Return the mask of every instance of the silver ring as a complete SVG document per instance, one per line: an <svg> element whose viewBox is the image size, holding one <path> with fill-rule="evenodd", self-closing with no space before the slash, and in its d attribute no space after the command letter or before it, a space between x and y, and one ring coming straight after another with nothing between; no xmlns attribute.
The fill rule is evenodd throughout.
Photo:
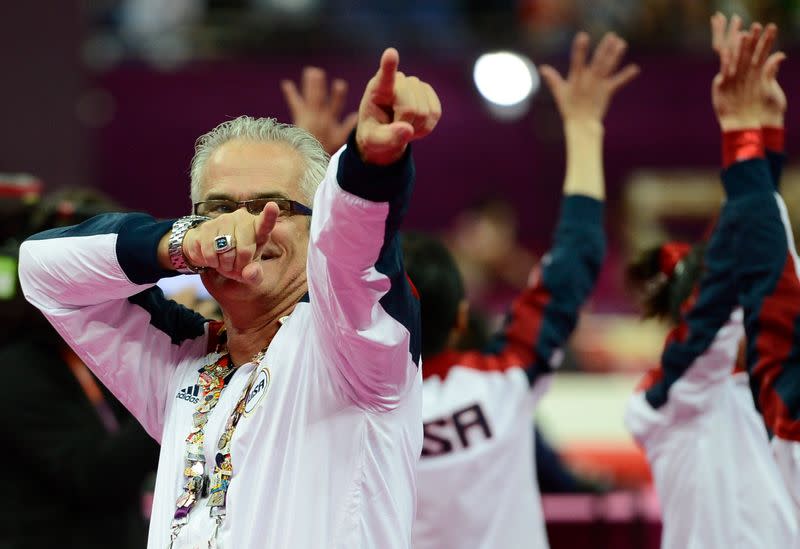
<svg viewBox="0 0 800 549"><path fill-rule="evenodd" d="M236 243L235 239L233 235L225 234L227 235L218 235L214 240L214 249L217 254L221 254L236 248Z"/></svg>

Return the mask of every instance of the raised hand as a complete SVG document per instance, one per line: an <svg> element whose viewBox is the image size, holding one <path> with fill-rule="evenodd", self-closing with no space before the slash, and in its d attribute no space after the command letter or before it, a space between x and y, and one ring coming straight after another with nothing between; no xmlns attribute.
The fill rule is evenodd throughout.
<svg viewBox="0 0 800 549"><path fill-rule="evenodd" d="M773 24L768 24L764 30L761 39L756 45L753 62L761 66L759 92L761 111L759 115L761 127L783 127L787 101L786 96L776 79L780 66L786 55L782 52L770 53L777 36L777 27ZM720 58L721 72L731 72L733 65L733 58L735 54L736 36L740 31L741 25L741 20L736 14L728 21L724 15L718 12L711 19L712 47L718 54Z"/></svg>
<svg viewBox="0 0 800 549"><path fill-rule="evenodd" d="M759 128L762 122L762 103L761 80L766 64L769 47L774 40L774 32L764 32L760 24L754 23L748 32L741 32L739 16L734 16L720 48L720 70L712 81L712 101L718 120L723 131ZM720 23L712 19L712 35Z"/></svg>
<svg viewBox="0 0 800 549"><path fill-rule="evenodd" d="M340 120L341 115L346 99L348 88L347 82L341 79L334 79L329 90L325 71L315 67L307 67L303 69L300 92L292 80L282 80L281 87L286 101L290 109L293 124L306 130L317 138L328 153L332 154L345 143L350 132L355 127L359 114L355 112L349 114Z"/></svg>
<svg viewBox="0 0 800 549"><path fill-rule="evenodd" d="M260 263L265 246L274 227L280 211L275 202L269 202L258 216L251 215L245 208L239 208L235 212L224 214L205 222L186 232L183 243L183 252L186 259L192 266L216 270L221 276L254 286L262 283L263 275ZM220 254L215 246L216 238L227 235L233 237L232 248Z"/></svg>
<svg viewBox="0 0 800 549"><path fill-rule="evenodd" d="M388 165L399 159L404 153L409 142L426 136L433 130L441 116L441 105L437 95L431 86L415 77L405 75L397 70L399 63L399 53L393 48L388 48L383 53L378 71L367 85L359 107L356 140L360 156L365 162L381 165Z"/></svg>
<svg viewBox="0 0 800 549"><path fill-rule="evenodd" d="M587 33L579 32L573 42L569 72L565 80L552 66L542 65L539 70L554 97L564 122L578 121L601 122L608 109L609 103L615 92L633 79L640 71L638 66L630 63L617 72L617 69L628 44L614 33L607 33L601 40L588 64L589 37Z"/></svg>

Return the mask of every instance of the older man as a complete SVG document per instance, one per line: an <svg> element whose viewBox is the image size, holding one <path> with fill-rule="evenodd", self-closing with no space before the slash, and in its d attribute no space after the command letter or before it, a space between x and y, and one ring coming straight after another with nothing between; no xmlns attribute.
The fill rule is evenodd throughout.
<svg viewBox="0 0 800 549"><path fill-rule="evenodd" d="M408 548L415 500L415 467L422 443L418 305L404 274L396 232L410 195L414 172L407 143L431 133L442 111L432 87L397 71L398 53L388 48L362 98L357 129L347 145L329 160L317 141L302 130L267 119L239 118L222 124L199 140L192 168L194 215L162 223L142 214L103 215L78 226L36 235L21 247L20 272L25 294L162 445L148 548ZM165 299L153 283L165 274L201 270L205 285L224 310L224 323L212 324ZM114 478L108 480L108 505L114 505Z"/></svg>

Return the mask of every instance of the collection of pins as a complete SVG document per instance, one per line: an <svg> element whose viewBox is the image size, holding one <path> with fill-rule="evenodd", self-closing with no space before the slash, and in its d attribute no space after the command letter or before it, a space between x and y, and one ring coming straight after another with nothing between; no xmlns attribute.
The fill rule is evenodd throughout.
<svg viewBox="0 0 800 549"><path fill-rule="evenodd" d="M210 515L217 518L217 532L225 513L226 494L233 474L231 455L231 443L236 427L244 412L248 395L258 369L254 369L236 406L227 421L218 442L213 473L206 477L205 470L206 461L203 448L205 437L204 428L208 421L208 417L219 401L222 393L235 369L228 353L226 353L201 368L199 376L200 398L192 418L192 428L186 439L186 452L184 474L186 481L183 492L176 501L176 509L172 523L171 547L183 525L188 522L188 516L195 503L203 497L208 496L207 506L210 507ZM264 357L266 348L255 355L251 361L258 365Z"/></svg>

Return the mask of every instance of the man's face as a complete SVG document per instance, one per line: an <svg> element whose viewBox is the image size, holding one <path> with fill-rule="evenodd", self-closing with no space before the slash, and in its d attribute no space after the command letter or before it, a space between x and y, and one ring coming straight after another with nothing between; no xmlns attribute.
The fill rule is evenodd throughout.
<svg viewBox="0 0 800 549"><path fill-rule="evenodd" d="M300 153L284 143L232 140L220 146L210 155L205 166L200 187L200 200L225 199L240 201L265 197L287 198L308 205L308 200L301 191L299 184L303 174L303 161ZM286 216L281 215L278 220L263 251L261 264L264 275L262 284L255 289L222 276L212 269L203 274L203 280L210 293L223 305L238 300L251 300L256 296L262 296L271 301L288 293L293 293L300 286L305 286L305 275L307 251L309 238L309 217L300 215Z"/></svg>

